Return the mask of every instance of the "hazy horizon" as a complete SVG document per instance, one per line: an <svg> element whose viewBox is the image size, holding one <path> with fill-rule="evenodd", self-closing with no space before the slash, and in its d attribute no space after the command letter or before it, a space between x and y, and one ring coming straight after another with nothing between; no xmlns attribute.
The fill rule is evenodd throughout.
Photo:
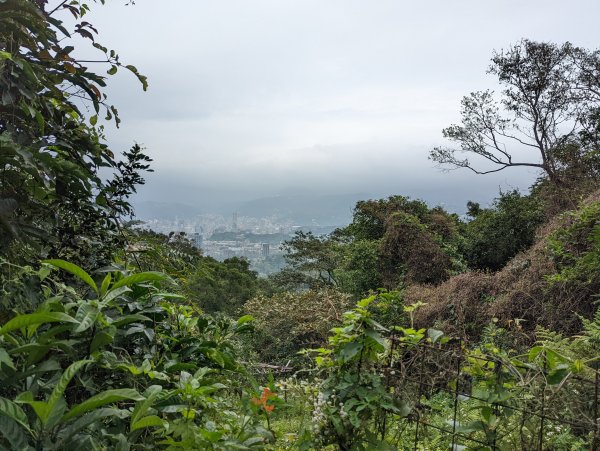
<svg viewBox="0 0 600 451"><path fill-rule="evenodd" d="M164 3L157 0L141 0L131 7L115 2L95 9L89 20L101 31L99 42L118 51L124 62L133 64L150 79L146 94L125 70L109 81L109 98L118 106L123 122L119 130L108 124L109 145L118 152L139 141L154 160L154 171L134 199L134 204L145 201L178 202L193 205L243 202L297 190L330 195L365 192L376 198L400 194L455 208L470 199L487 204L501 189L527 189L537 177L536 172L512 169L482 177L464 170L441 173L427 157L430 148L444 143L441 129L459 120L460 98L474 90L498 89L493 76L485 75L493 49L505 48L523 38L561 43L567 40L590 49L599 47L600 31L595 23L600 9L598 2L514 2L437 1L413 3L386 1L241 1ZM585 6L586 15L577 16L577 5Z"/></svg>

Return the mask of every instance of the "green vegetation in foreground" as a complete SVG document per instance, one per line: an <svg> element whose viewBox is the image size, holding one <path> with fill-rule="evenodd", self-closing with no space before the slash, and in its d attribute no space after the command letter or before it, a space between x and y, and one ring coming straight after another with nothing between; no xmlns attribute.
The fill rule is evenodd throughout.
<svg viewBox="0 0 600 451"><path fill-rule="evenodd" d="M45 2L8 0L0 2L0 268L0 450L103 449L133 450L154 449L339 449L343 450L410 449L416 444L423 449L449 449L453 429L455 449L587 449L598 445L596 385L581 381L594 380L600 353L600 316L597 305L600 288L600 51L524 40L493 55L490 72L497 76L502 90L472 93L462 101L461 123L443 130L453 147L437 147L429 156L438 163L482 173L518 166L537 167L542 175L529 193L504 192L487 208L468 202L468 219L401 195L357 202L351 224L324 237L300 232L286 242L286 268L264 280L241 258L219 262L204 256L181 234L164 235L134 228L129 198L143 182L152 161L137 144L119 156L106 145L102 120L120 123L118 112L104 93L109 78L120 71L130 72L147 89L146 77L97 40L97 31L86 19L88 4L62 1L54 10ZM95 49L106 66L95 73L67 42ZM509 151L515 142L528 147L528 157L517 162ZM72 14L69 25L57 18L60 11ZM567 120L574 127L565 133L559 125ZM543 410L546 418L524 414Z"/></svg>

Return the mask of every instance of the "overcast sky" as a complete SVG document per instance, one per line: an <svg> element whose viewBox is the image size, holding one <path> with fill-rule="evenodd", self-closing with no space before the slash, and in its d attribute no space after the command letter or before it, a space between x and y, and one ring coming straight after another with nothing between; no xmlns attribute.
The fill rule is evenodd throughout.
<svg viewBox="0 0 600 451"><path fill-rule="evenodd" d="M432 203L463 204L469 199L486 202L501 188L528 188L536 173L512 170L489 176L475 176L463 170L442 174L426 156L430 148L444 143L440 130L458 120L460 98L472 91L497 87L493 77L485 74L493 49L505 48L522 38L559 42L569 41L590 48L600 47L600 1L537 0L467 1L237 0L138 0L133 7L116 0L97 8L89 20L100 30L100 42L119 51L122 61L136 65L149 78L150 88L145 94L133 78L123 71L111 80L110 100L118 106L123 122L120 130L108 129L109 142L116 149L128 148L135 140L147 147L156 168L137 200L177 201L193 204L205 199L242 200L304 189L328 194L365 192L374 195L403 194L424 198Z"/></svg>

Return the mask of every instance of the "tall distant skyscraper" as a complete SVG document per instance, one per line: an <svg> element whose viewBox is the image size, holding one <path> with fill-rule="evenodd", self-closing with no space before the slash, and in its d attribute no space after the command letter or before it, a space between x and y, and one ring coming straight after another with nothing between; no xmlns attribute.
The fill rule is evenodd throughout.
<svg viewBox="0 0 600 451"><path fill-rule="evenodd" d="M203 238L201 234L197 232L194 232L190 237L190 238L192 242L195 247L200 249L202 247L203 243Z"/></svg>
<svg viewBox="0 0 600 451"><path fill-rule="evenodd" d="M234 212L232 216L232 227L233 231L237 231L238 229L238 223L237 225L238 219L238 213L236 212Z"/></svg>
<svg viewBox="0 0 600 451"><path fill-rule="evenodd" d="M177 215L175 218L175 227L176 231L181 232L185 231L184 228L184 220L179 218Z"/></svg>
<svg viewBox="0 0 600 451"><path fill-rule="evenodd" d="M262 246L261 253L264 258L268 257L270 253L270 244L268 243L263 243Z"/></svg>

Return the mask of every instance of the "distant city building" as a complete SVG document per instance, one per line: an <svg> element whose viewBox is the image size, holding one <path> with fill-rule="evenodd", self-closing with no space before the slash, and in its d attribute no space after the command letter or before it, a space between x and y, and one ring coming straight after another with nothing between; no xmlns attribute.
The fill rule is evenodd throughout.
<svg viewBox="0 0 600 451"><path fill-rule="evenodd" d="M270 244L268 243L263 243L262 245L262 249L261 253L262 257L268 257L270 253Z"/></svg>
<svg viewBox="0 0 600 451"><path fill-rule="evenodd" d="M203 238L201 234L197 232L191 234L190 238L193 244L196 248L201 248L203 244Z"/></svg>
<svg viewBox="0 0 600 451"><path fill-rule="evenodd" d="M289 220L281 220L275 217L264 217L260 218L244 216L235 211L229 217L211 213L199 215L192 218L184 218L180 216L169 218L158 218L146 220L145 226L155 231L167 234L172 233L178 235L183 232L192 245L202 249L203 255L222 261L228 258L235 257L247 259L259 273L265 275L281 269L285 252L280 246L283 241L290 238L293 231L303 229Z"/></svg>

